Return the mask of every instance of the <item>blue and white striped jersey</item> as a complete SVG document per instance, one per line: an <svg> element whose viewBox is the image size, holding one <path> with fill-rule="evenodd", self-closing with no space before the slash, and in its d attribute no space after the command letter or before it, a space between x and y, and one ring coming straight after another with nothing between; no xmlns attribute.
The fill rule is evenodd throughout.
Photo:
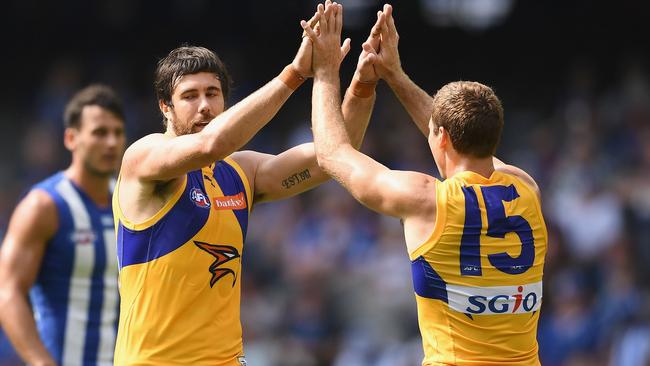
<svg viewBox="0 0 650 366"><path fill-rule="evenodd" d="M44 344L59 365L112 365L113 354L117 328L119 304L117 278L118 273L115 236L111 206L100 208L82 191L60 172L31 188L46 191L53 199L56 204L58 215L58 230L55 235L47 244L38 276L30 292L30 296L39 333Z"/></svg>

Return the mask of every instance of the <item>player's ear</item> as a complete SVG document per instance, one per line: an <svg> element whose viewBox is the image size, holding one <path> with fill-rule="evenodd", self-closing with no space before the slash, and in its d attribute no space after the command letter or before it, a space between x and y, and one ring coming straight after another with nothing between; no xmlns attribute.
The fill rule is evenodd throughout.
<svg viewBox="0 0 650 366"><path fill-rule="evenodd" d="M439 148L444 149L448 144L450 140L449 134L448 133L444 127L440 126L439 125L437 133L436 138Z"/></svg>
<svg viewBox="0 0 650 366"><path fill-rule="evenodd" d="M68 127L64 130L64 145L68 151L74 151L76 147L77 143L77 136L79 132L78 128Z"/></svg>
<svg viewBox="0 0 650 366"><path fill-rule="evenodd" d="M166 103L165 102L164 100L160 99L159 102L159 108L161 112L165 117L167 121L171 120L171 106Z"/></svg>

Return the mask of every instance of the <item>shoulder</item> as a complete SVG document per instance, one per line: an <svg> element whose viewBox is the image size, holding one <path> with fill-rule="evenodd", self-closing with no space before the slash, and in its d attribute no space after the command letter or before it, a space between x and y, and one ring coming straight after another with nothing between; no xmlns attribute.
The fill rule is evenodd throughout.
<svg viewBox="0 0 650 366"><path fill-rule="evenodd" d="M126 150L124 154L124 160L131 159L135 157L144 150L155 145L156 144L167 140L171 138L171 137L161 133L154 133L145 136L137 140L130 145Z"/></svg>
<svg viewBox="0 0 650 366"><path fill-rule="evenodd" d="M436 213L436 186L440 181L436 178L427 174L413 171L392 171L397 174L383 177L383 184L392 186L391 191L403 197L404 208L400 210L406 214L401 218L406 218L415 216L420 217L430 217Z"/></svg>
<svg viewBox="0 0 650 366"><path fill-rule="evenodd" d="M250 150L246 150L242 151L238 151L230 155L228 158L230 158L238 164L247 174L255 172L258 164L264 160L271 155Z"/></svg>
<svg viewBox="0 0 650 366"><path fill-rule="evenodd" d="M150 157L151 150L172 137L159 133L155 133L144 136L132 143L125 151L123 156L119 174L122 180L130 181L134 177L134 172L139 171L143 164L146 164L147 159Z"/></svg>
<svg viewBox="0 0 650 366"><path fill-rule="evenodd" d="M538 185L534 179L526 172L522 169L513 165L504 164L495 167L495 171L496 170L503 173L512 175L518 178L525 184L530 188L531 188L538 198L541 198L541 193Z"/></svg>
<svg viewBox="0 0 650 366"><path fill-rule="evenodd" d="M33 188L35 189L30 190L27 194L21 201L18 206L39 211L47 211L56 210L56 205L53 197L51 193L45 190L38 187Z"/></svg>
<svg viewBox="0 0 650 366"><path fill-rule="evenodd" d="M40 230L53 235L58 228L58 209L52 194L40 188L34 188L19 202L13 213L9 229L15 229L15 227L23 227L36 231Z"/></svg>
<svg viewBox="0 0 650 366"><path fill-rule="evenodd" d="M249 181L251 187L254 187L255 178L259 164L267 159L267 158L272 155L249 150L243 151L238 151L232 154L228 158L233 160L241 169L246 177Z"/></svg>

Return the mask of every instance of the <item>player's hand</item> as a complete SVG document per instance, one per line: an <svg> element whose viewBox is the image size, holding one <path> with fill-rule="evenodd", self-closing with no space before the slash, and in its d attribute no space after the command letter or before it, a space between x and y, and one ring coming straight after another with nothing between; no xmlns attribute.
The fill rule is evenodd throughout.
<svg viewBox="0 0 650 366"><path fill-rule="evenodd" d="M302 41L298 51L292 63L293 68L304 78L313 77L312 62L312 43L307 34L303 31ZM316 12L308 22L309 24L315 31L318 35L319 30L318 21L320 17L320 13Z"/></svg>
<svg viewBox="0 0 650 366"><path fill-rule="evenodd" d="M400 58L398 50L399 35L397 31L392 13L393 10L391 4L385 4L382 12L385 17L384 26L380 28L380 32L381 36L377 59L375 63L375 69L380 78L389 81L393 76L403 72L402 70Z"/></svg>
<svg viewBox="0 0 650 366"><path fill-rule="evenodd" d="M362 52L360 53L354 77L359 81L368 83L377 82L379 78L379 76L375 69L374 63L377 57L377 53L380 48L381 29L385 27L385 22L386 16L381 10L377 14L377 21L373 26L367 40L362 45Z"/></svg>
<svg viewBox="0 0 650 366"><path fill-rule="evenodd" d="M319 19L318 23L320 32L317 34L307 21L301 21L301 25L312 43L313 54L312 65L315 74L320 70L329 69L334 69L338 70L341 62L350 50L350 40L347 38L341 46L341 36L343 16L342 5L328 0L324 4L319 4L317 8L319 15Z"/></svg>

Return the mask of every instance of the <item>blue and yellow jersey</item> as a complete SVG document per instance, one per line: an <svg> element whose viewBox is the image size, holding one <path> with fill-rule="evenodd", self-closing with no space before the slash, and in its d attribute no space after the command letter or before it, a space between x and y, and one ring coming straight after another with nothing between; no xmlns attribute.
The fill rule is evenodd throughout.
<svg viewBox="0 0 650 366"><path fill-rule="evenodd" d="M467 171L455 175L448 180L436 182L437 213L435 227L430 238L410 254L419 320L425 355L423 365L539 365L536 336L542 295L542 278L547 242L547 233L538 197L528 185L515 176L496 171L489 178Z"/></svg>
<svg viewBox="0 0 650 366"><path fill-rule="evenodd" d="M244 173L234 161L228 159L186 174L184 182L165 206L152 217L140 223L132 223L124 217L118 202L119 181L116 186L113 201L117 239L121 309L114 361L116 365L208 365L239 366L238 358L243 357L242 332L240 321L241 254L245 238L251 201L251 191Z"/></svg>

